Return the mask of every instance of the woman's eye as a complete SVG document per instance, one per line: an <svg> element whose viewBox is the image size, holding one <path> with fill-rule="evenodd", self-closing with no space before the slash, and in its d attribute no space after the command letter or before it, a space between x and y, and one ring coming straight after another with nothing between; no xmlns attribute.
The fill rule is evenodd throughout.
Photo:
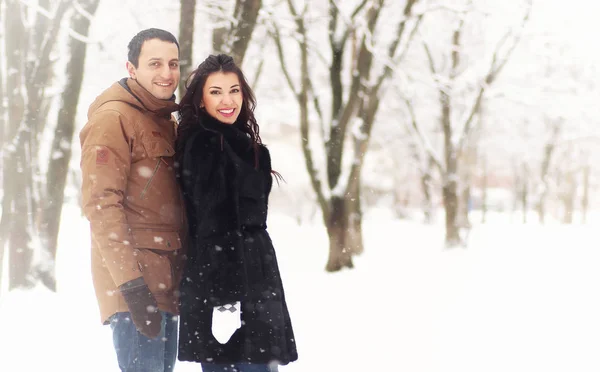
<svg viewBox="0 0 600 372"><path fill-rule="evenodd" d="M234 89L230 92L234 93L238 93L241 91L237 88Z"/></svg>
<svg viewBox="0 0 600 372"><path fill-rule="evenodd" d="M216 95L221 93L220 92L216 90L212 90L214 91L210 91L211 96L212 95Z"/></svg>

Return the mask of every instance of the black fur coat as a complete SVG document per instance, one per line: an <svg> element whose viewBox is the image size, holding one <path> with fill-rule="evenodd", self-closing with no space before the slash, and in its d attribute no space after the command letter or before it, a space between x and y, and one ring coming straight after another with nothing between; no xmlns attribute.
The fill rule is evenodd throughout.
<svg viewBox="0 0 600 372"><path fill-rule="evenodd" d="M180 177L188 218L190 232L187 263L180 287L180 321L179 360L214 363L268 363L275 361L283 365L297 359L296 345L274 249L266 227L268 199L272 184L270 152L263 145L254 146L249 137L234 125L222 124L209 117L202 117L200 123L185 136L183 154L179 154ZM212 307L239 301L242 305L242 327L235 332L227 343L222 345L212 335Z"/></svg>

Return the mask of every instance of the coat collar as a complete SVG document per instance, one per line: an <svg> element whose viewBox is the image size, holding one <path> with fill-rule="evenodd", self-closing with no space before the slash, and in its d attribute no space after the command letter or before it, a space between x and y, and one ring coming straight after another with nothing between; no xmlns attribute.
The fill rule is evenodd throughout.
<svg viewBox="0 0 600 372"><path fill-rule="evenodd" d="M177 111L178 106L175 102L175 95L173 95L171 99L165 100L157 98L137 82L137 80L130 78L124 78L118 82L126 90L135 98L138 104L135 104L140 108L154 113L160 116L170 116L172 112Z"/></svg>

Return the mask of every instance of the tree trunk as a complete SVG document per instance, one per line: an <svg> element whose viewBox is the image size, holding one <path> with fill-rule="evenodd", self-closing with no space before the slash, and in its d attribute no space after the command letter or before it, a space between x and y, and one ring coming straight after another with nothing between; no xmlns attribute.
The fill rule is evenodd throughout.
<svg viewBox="0 0 600 372"><path fill-rule="evenodd" d="M450 248L458 246L462 244L459 228L457 222L458 212L458 177L460 176L458 172L458 162L456 150L453 143L453 129L451 125L451 109L450 96L444 91L440 90L441 118L441 122L444 135L444 151L446 166L446 171L442 193L445 211L445 222L446 232L445 241L446 247Z"/></svg>
<svg viewBox="0 0 600 372"><path fill-rule="evenodd" d="M483 167L482 168L482 174L481 197L481 223L484 224L487 222L487 215L488 209L487 205L488 201L488 168L487 157L484 156L482 162Z"/></svg>
<svg viewBox="0 0 600 372"><path fill-rule="evenodd" d="M462 244L458 227L456 222L458 213L458 202L457 183L453 180L449 180L443 188L443 196L445 212L445 222L446 232L445 241L448 248L456 247Z"/></svg>
<svg viewBox="0 0 600 372"><path fill-rule="evenodd" d="M537 205L538 217L541 224L545 224L546 210L546 200L549 190L549 172L553 154L556 147L556 141L560 133L561 120L549 124L551 128L551 135L544 147L543 157L541 167L540 177L542 188L538 198Z"/></svg>
<svg viewBox="0 0 600 372"><path fill-rule="evenodd" d="M59 230L64 199L64 191L69 171L69 165L71 158L71 150L75 126L76 109L78 105L83 78L87 44L75 38L71 38L68 45L71 57L66 67L66 82L61 99L61 106L58 113L57 124L51 150L51 155L48 167L44 204L41 221L42 247L47 253L43 263L36 271L43 284L53 291L56 291L55 262ZM71 20L72 29L80 35L87 35L90 27L90 20L86 16L76 13ZM82 9L89 14L94 15L100 0L89 0L80 2Z"/></svg>
<svg viewBox="0 0 600 372"><path fill-rule="evenodd" d="M429 224L433 223L434 215L432 195L432 176L431 174L432 168L428 168L427 170L422 173L420 178L421 182L421 187L424 199L423 211L425 223Z"/></svg>
<svg viewBox="0 0 600 372"><path fill-rule="evenodd" d="M345 267L353 268L353 264L352 260L351 251L347 246L348 230L349 215L344 198L334 195L331 199L331 215L329 221L326 221L326 225L330 243L329 256L325 271L332 272L338 271Z"/></svg>
<svg viewBox="0 0 600 372"><path fill-rule="evenodd" d="M537 207L538 219L541 225L545 223L546 210L545 205L545 200L541 199L538 202Z"/></svg>
<svg viewBox="0 0 600 372"><path fill-rule="evenodd" d="M236 26L230 31L233 37L231 47L231 55L238 66L242 66L242 64L254 30L257 22L259 12L262 6L262 0L237 0L234 14L234 18L239 21Z"/></svg>
<svg viewBox="0 0 600 372"><path fill-rule="evenodd" d="M213 30L212 35L212 49L214 53L224 53L229 51L226 48L228 27L223 18L218 16L214 16L216 17L211 17L212 19ZM213 8L213 14L224 14L227 10L223 3L215 3L208 5Z"/></svg>
<svg viewBox="0 0 600 372"><path fill-rule="evenodd" d="M564 191L563 200L564 209L563 222L565 224L572 224L573 220L575 205L576 191L577 189L574 177L575 177L573 170L568 170L565 179L565 183L566 183Z"/></svg>
<svg viewBox="0 0 600 372"><path fill-rule="evenodd" d="M4 87L4 71L0 67L0 146L4 146L4 137L6 129L6 121L5 117L6 111L5 103L8 99ZM0 296L2 289L2 283L4 263L4 255L5 251L4 240L2 237L2 232L0 232ZM5 34L5 30L0 27L0 46L4 44ZM0 1L0 20L2 20L4 16L3 11L3 3L4 2ZM2 169L2 159L0 159L0 169ZM0 174L0 184L2 184L2 179ZM4 50L0 49L4 54ZM0 191L0 196L2 193Z"/></svg>
<svg viewBox="0 0 600 372"><path fill-rule="evenodd" d="M26 189L22 186L26 179L26 174L30 169L28 164L23 164L25 148L29 141L22 142L29 134L24 130L25 104L25 98L23 88L25 84L25 61L26 55L24 47L27 42L27 34L21 17L12 16L4 19L6 28L5 51L7 77L6 82L8 105L8 124L3 145L3 198L2 219L0 223L1 241L0 245L8 248L9 256L9 289L21 287L28 288L33 286L33 282L27 277L32 261L32 253L27 228L29 224L27 218L31 212L28 208L29 196ZM21 14L22 10L20 2L15 0L6 0L6 14Z"/></svg>
<svg viewBox="0 0 600 372"><path fill-rule="evenodd" d="M262 0L236 0L233 13L234 22L230 22L227 26L221 17L217 17L216 21L217 25L213 30L213 51L216 53L225 53L233 57L238 66L242 66L244 58L257 22L259 12L262 6ZM227 11L224 6L220 5L213 5L219 12L223 13Z"/></svg>
<svg viewBox="0 0 600 372"><path fill-rule="evenodd" d="M8 124L4 133L2 178L3 188L3 212L0 224L0 245L9 251L9 289L20 288L32 288L39 279L33 264L40 263L39 267L44 266L45 252L34 255L34 251L38 249L36 220L39 215L39 203L43 182L39 176L38 150L40 137L46 121L42 119L49 108L48 101L45 97L45 88L50 85L52 70L51 53L55 44L62 19L73 2L65 1L43 1L36 4L44 8L48 8L53 17L47 20L43 14L36 14L35 22L24 23L24 15L31 13L32 6L16 0L6 0L4 11L12 16L5 18L6 36L4 46L5 67L8 74L6 80L8 107Z"/></svg>
<svg viewBox="0 0 600 372"><path fill-rule="evenodd" d="M462 211L461 222L461 228L465 228L469 229L471 226L469 213L471 208L471 187L467 183L462 189L460 200L462 204L462 208L458 209Z"/></svg>
<svg viewBox="0 0 600 372"><path fill-rule="evenodd" d="M180 0L180 13L179 36L178 40L180 45L180 70L182 78L179 85L179 97L182 98L186 90L186 81L193 68L192 62L195 22L196 0Z"/></svg>
<svg viewBox="0 0 600 372"><path fill-rule="evenodd" d="M35 284L35 278L32 274L34 245L31 228L33 225L31 219L33 212L29 203L31 199L30 193L32 192L31 185L32 185L31 174L28 170L29 163L26 154L30 148L27 143L29 142L29 135L22 131L21 136L23 140L18 143L19 148L10 159L9 162L14 162L15 166L6 166L12 171L13 177L11 180L15 188L11 208L7 215L10 220L9 239L9 290L20 288L25 289L33 288Z"/></svg>
<svg viewBox="0 0 600 372"><path fill-rule="evenodd" d="M521 193L520 191L521 197L522 211L523 215L522 220L523 224L526 224L528 219L527 217L528 215L528 202L529 204L528 194L529 190L528 189L527 179L525 177L521 185Z"/></svg>
<svg viewBox="0 0 600 372"><path fill-rule="evenodd" d="M591 166L588 161L584 167L583 172L583 193L581 202L582 214L582 223L585 224L587 223L587 218L589 207L589 198L590 180Z"/></svg>
<svg viewBox="0 0 600 372"><path fill-rule="evenodd" d="M358 189L350 191L346 197L347 221L346 237L345 238L346 246L352 255L361 255L364 251L364 246L362 230L362 213L361 202L360 183L356 183Z"/></svg>

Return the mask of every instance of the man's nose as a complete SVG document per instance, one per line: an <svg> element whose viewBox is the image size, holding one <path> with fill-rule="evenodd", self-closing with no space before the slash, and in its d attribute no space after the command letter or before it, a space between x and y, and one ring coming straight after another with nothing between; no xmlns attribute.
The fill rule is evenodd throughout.
<svg viewBox="0 0 600 372"><path fill-rule="evenodd" d="M161 68L160 75L163 78L168 79L172 77L172 72L173 72L168 65L166 65Z"/></svg>

